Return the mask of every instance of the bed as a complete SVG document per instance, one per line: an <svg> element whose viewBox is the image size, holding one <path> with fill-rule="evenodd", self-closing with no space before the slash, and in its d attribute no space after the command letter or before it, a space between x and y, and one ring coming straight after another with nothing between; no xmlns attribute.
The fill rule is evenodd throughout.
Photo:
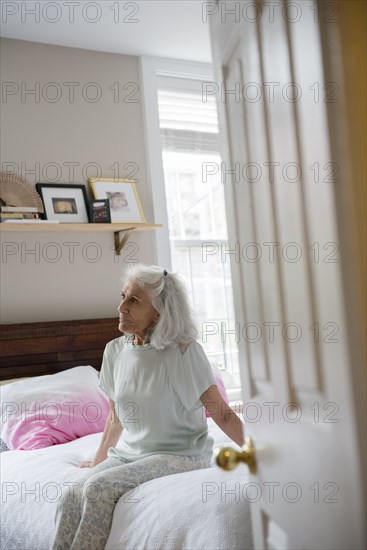
<svg viewBox="0 0 367 550"><path fill-rule="evenodd" d="M205 550L242 549L253 549L249 506L244 489L249 480L246 466L242 464L230 472L225 472L216 466L213 455L210 468L171 475L149 481L123 495L116 505L110 535L106 546L106 550L201 549ZM10 550L49 550L54 527L53 520L60 491L67 485L85 482L93 470L76 468L78 463L93 457L102 436L101 430L87 435L74 435L72 440L56 444L33 443L32 450L9 450L1 453L2 502L1 547ZM98 376L104 347L107 341L119 336L115 319L88 320L1 325L0 371L2 380L11 382L1 387L2 393L15 402L18 386L31 395L51 380L57 392L61 383L76 373L92 373L88 379ZM208 427L217 447L229 444L233 447L239 449L218 427L212 419L208 418ZM10 417L2 414L2 421Z"/></svg>

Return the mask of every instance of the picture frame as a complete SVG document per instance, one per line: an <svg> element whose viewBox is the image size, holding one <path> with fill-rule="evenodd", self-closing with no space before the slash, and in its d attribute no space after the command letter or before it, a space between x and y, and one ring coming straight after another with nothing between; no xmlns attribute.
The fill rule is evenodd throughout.
<svg viewBox="0 0 367 550"><path fill-rule="evenodd" d="M36 183L36 188L42 199L44 206L44 219L49 220L56 220L62 223L89 223L88 204L86 190L84 185L66 184Z"/></svg>
<svg viewBox="0 0 367 550"><path fill-rule="evenodd" d="M109 199L95 199L89 202L89 213L90 223L111 223L111 217L110 210Z"/></svg>
<svg viewBox="0 0 367 550"><path fill-rule="evenodd" d="M142 208L136 185L137 181L133 179L94 178L89 178L89 183L95 199L109 199L111 218L111 223L126 223L141 224L146 223L144 212Z"/></svg>

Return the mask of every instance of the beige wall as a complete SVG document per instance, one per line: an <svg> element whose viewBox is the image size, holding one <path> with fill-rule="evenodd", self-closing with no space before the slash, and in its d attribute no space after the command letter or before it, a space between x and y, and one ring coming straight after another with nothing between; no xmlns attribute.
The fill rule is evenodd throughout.
<svg viewBox="0 0 367 550"><path fill-rule="evenodd" d="M89 176L115 177L112 166L119 167L119 177L133 176L139 180L139 190L147 221L154 222L150 190L147 181L143 126L142 105L139 92L134 94L139 84L138 58L134 57L1 38L1 80L16 93L3 95L1 106L1 170L14 171L32 183L41 182L86 184ZM130 246L119 259L113 254L113 233L24 233L3 233L2 240L1 291L1 322L27 322L114 316L119 296L119 279L123 266L134 260L154 264L154 237L152 232L134 233L129 240ZM22 90L35 88L39 82L40 97L22 94ZM52 102L56 89L51 82L56 83L61 96L57 101ZM70 96L71 82L81 84L75 87L75 100ZM97 89L102 93L99 101L91 102ZM70 163L78 163L71 178ZM97 86L84 86L95 82ZM119 98L115 95L119 87ZM139 102L128 102L136 98Z"/></svg>

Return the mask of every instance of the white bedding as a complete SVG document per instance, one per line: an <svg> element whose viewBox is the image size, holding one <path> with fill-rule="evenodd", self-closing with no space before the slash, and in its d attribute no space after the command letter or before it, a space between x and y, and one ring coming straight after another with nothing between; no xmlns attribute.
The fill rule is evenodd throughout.
<svg viewBox="0 0 367 550"><path fill-rule="evenodd" d="M216 467L213 456L211 468L167 476L149 481L121 497L115 509L111 531L105 550L177 550L181 549L226 550L252 549L252 540L249 505L243 495L243 488L249 481L247 468L243 463L229 473ZM54 526L53 521L57 502L62 488L69 482L84 482L93 470L76 468L76 464L93 457L102 435L98 432L64 444L31 451L9 451L1 454L2 499L1 546L5 550L48 550L51 544ZM215 439L215 447L229 444L233 447L239 449L217 426L212 419L208 418L209 431Z"/></svg>

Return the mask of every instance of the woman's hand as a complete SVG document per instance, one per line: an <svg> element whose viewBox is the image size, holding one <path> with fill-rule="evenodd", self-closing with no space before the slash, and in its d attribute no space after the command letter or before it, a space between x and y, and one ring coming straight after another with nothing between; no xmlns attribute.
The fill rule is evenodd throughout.
<svg viewBox="0 0 367 550"><path fill-rule="evenodd" d="M94 467L108 458L108 449L115 446L119 439L123 430L123 428L116 414L114 401L110 400L110 412L106 420L106 422L100 445L93 459L89 461L84 461L76 466L79 468L92 468Z"/></svg>
<svg viewBox="0 0 367 550"><path fill-rule="evenodd" d="M85 461L77 465L77 467L82 468L93 468L95 466L94 461Z"/></svg>

